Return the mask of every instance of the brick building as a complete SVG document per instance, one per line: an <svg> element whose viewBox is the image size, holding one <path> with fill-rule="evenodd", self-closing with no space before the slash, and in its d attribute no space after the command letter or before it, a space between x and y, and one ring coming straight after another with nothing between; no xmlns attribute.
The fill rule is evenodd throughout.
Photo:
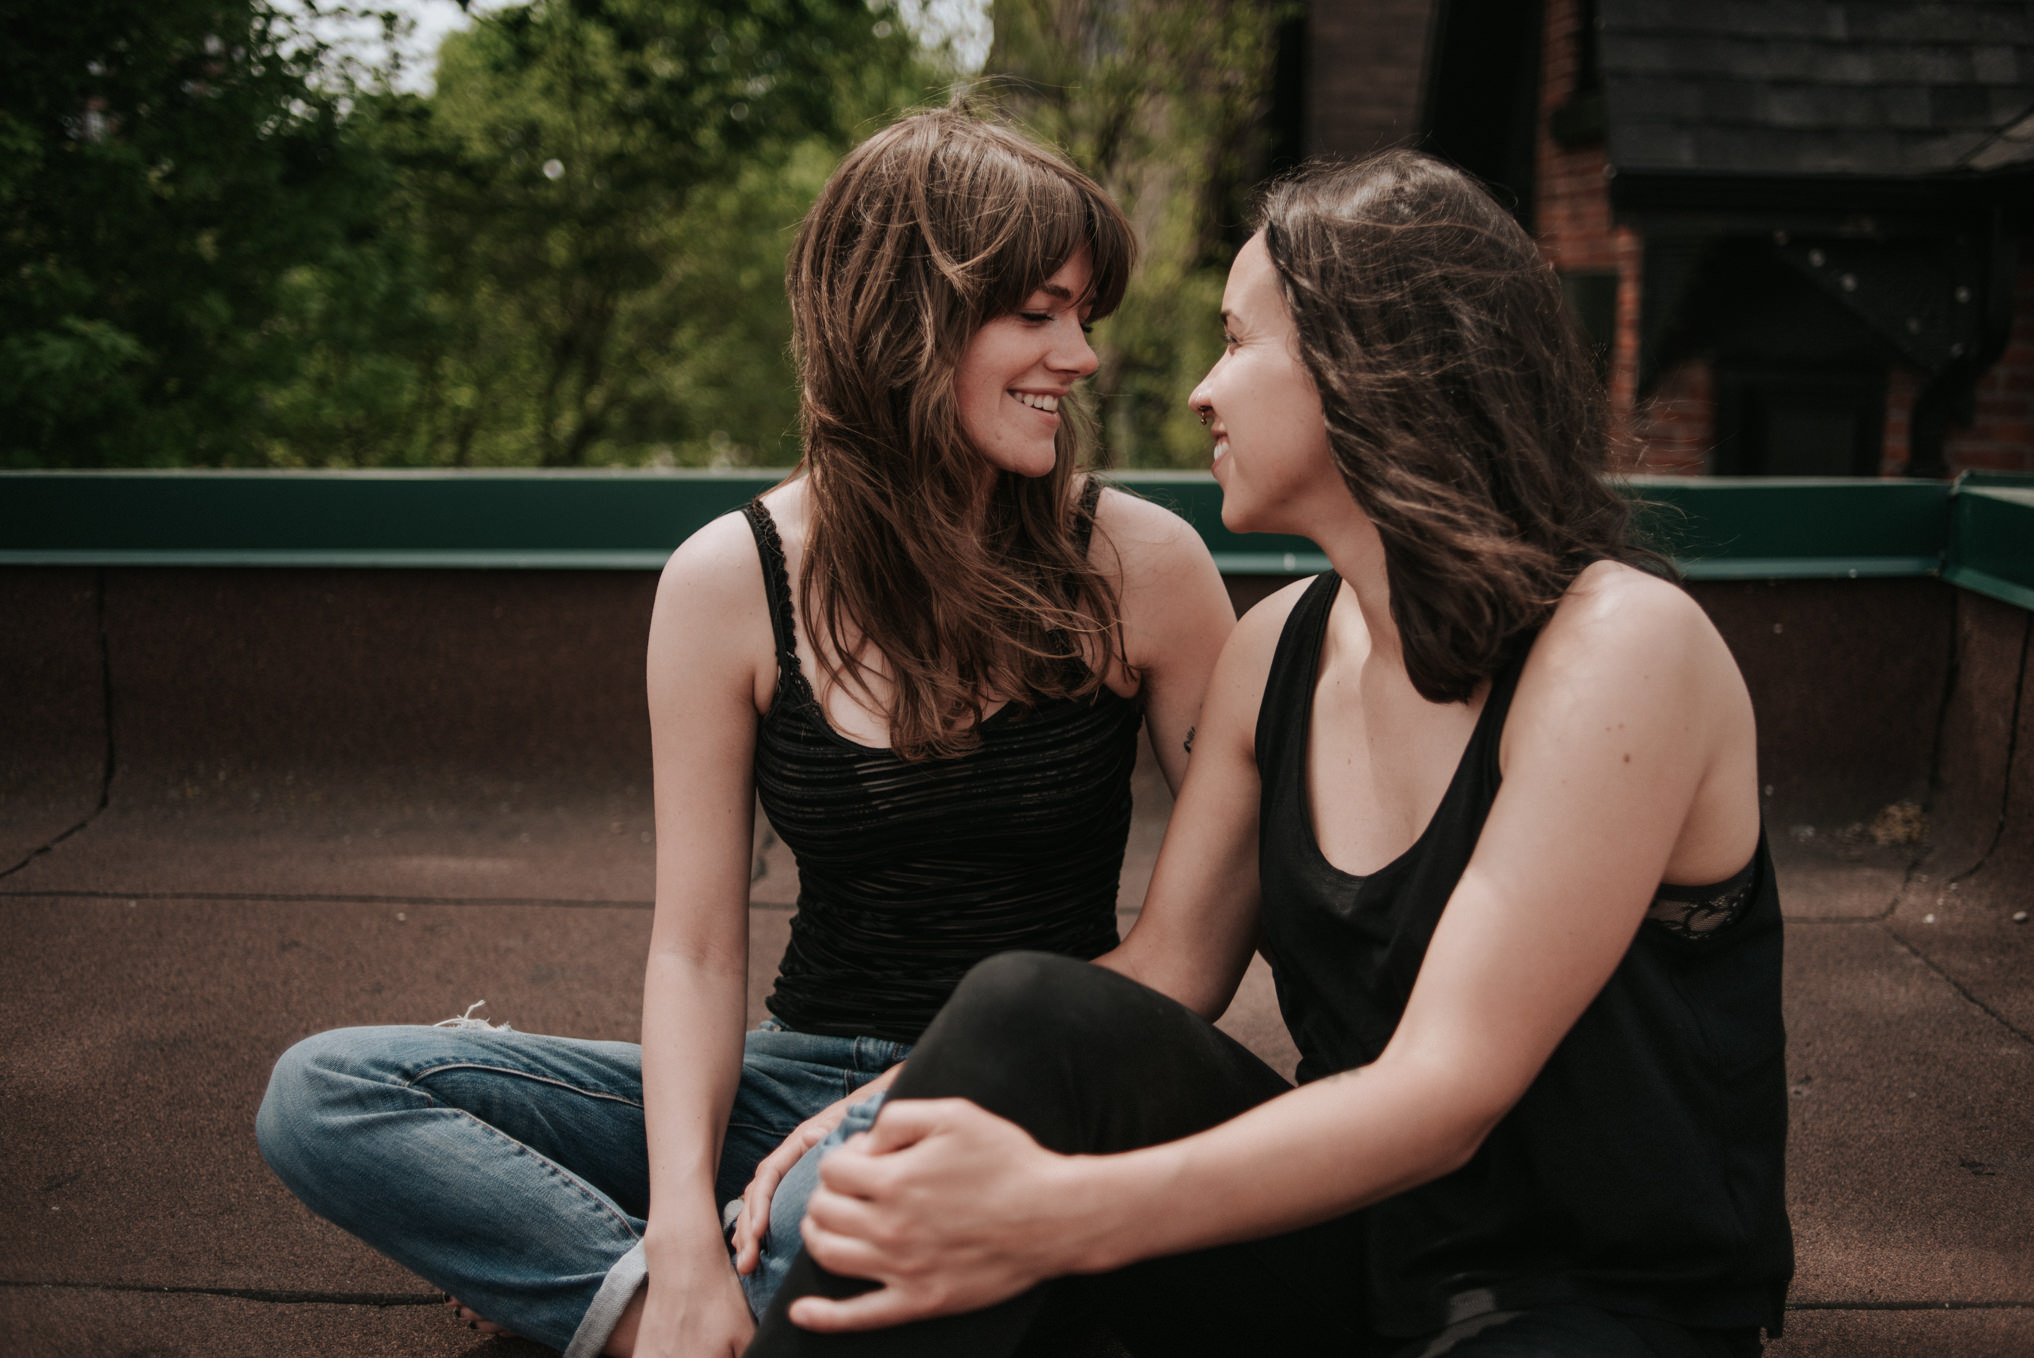
<svg viewBox="0 0 2034 1358"><path fill-rule="evenodd" d="M1393 143L1418 143L1473 170L1510 199L1560 273L1572 306L1601 347L1606 379L1638 469L1736 474L1937 475L1968 469L2034 472L2034 249L2020 246L2034 219L2034 6L1985 0L1725 0L1701 4L1641 0L1315 0L1288 33L1284 73L1305 83L1278 141L1310 154L1359 154Z"/></svg>

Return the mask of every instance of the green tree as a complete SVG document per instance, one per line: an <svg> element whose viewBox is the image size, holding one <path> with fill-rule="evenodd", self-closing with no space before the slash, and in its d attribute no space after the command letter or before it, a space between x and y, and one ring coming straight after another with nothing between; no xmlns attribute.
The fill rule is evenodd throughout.
<svg viewBox="0 0 2034 1358"><path fill-rule="evenodd" d="M1145 257L1122 308L1097 334L1103 424L1112 458L1120 464L1161 467L1206 465L1208 440L1186 407L1186 396L1220 351L1219 305L1234 228L1244 214L1246 193L1264 169L1263 123L1280 5L1273 0L1215 0L1188 6L1161 0L994 0L994 42L985 72L1012 113L1059 145L1118 199L1137 226Z"/></svg>
<svg viewBox="0 0 2034 1358"><path fill-rule="evenodd" d="M404 438L388 445L393 460L570 466L644 459L777 456L797 410L783 349L789 332L779 282L788 232L823 180L824 169L866 118L908 96L918 70L915 46L900 24L858 0L753 0L744 4L673 0L543 0L490 14L444 45L432 99L390 100L377 111L373 136L402 175L406 213L430 277L431 317L405 337L415 364ZM302 429L288 441L304 447L315 431Z"/></svg>
<svg viewBox="0 0 2034 1358"><path fill-rule="evenodd" d="M838 155L875 115L920 97L933 75L892 11L857 0L542 0L489 14L445 45L433 96L406 95L316 37L318 17L367 11L276 0L108 0L77 13L0 0L10 38L0 54L0 460L13 465L470 465L783 460L797 416L780 271L790 232Z"/></svg>
<svg viewBox="0 0 2034 1358"><path fill-rule="evenodd" d="M291 270L354 248L375 230L376 167L351 152L342 124L349 97L346 79L307 25L314 11L285 16L259 0L106 0L75 7L6 0L0 10L0 293L0 465L90 465L244 461L254 456L265 390L290 378L296 355L271 339Z"/></svg>

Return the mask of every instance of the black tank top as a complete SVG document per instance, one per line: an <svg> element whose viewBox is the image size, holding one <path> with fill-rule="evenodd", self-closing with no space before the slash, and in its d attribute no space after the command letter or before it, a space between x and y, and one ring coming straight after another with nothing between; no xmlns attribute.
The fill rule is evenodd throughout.
<svg viewBox="0 0 2034 1358"><path fill-rule="evenodd" d="M1385 1335L1422 1335L1482 1312L1571 1302L1693 1326L1779 1330L1793 1254L1782 1189L1787 1115L1781 1010L1781 915L1763 831L1740 907L1725 926L1693 932L1655 914L1523 1097L1462 1169L1361 1211L1372 1322ZM1256 735L1261 794L1262 942L1307 1081L1373 1061L1399 1021L1440 914L1468 862L1499 786L1498 743L1528 646L1496 676L1474 732L1432 821L1405 854L1367 877L1339 872L1321 854L1306 810L1306 753L1321 647L1340 580L1330 572L1308 588L1286 622L1266 684Z"/></svg>
<svg viewBox="0 0 2034 1358"><path fill-rule="evenodd" d="M1115 904L1131 813L1130 787L1143 704L1104 687L1090 700L1008 704L981 722L979 745L955 757L915 761L843 738L827 722L795 652L792 593L777 527L759 501L743 510L759 545L776 643L779 678L773 703L760 723L754 763L758 795L773 827L796 857L800 878L798 907L768 1009L795 1031L915 1042L970 966L1001 951L1026 948L1091 959L1118 943ZM1092 479L1079 504L1079 541L1085 547L1100 489Z"/></svg>

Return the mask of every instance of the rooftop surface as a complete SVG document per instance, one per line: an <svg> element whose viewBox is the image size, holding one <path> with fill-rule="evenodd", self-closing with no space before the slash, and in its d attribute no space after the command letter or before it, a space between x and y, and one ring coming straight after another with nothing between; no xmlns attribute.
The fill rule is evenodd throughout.
<svg viewBox="0 0 2034 1358"><path fill-rule="evenodd" d="M422 1282L307 1213L269 1175L254 1149L250 1121L275 1053L329 1025L440 1020L485 998L488 1015L526 1029L623 1040L635 1035L652 863L645 814L581 802L561 807L462 808L428 831L406 823L371 794L290 827L222 819L201 827L174 806L113 805L87 829L0 882L9 942L0 994L11 1189L0 1202L0 1338L9 1354L457 1355L503 1358L535 1349L457 1328ZM1782 876L1792 908L1786 977L1792 1091L1791 1196L1801 1258L1783 1355L1934 1353L1990 1358L2034 1353L2034 1131L2027 1118L2034 1051L2034 932L1930 879L1925 851L1829 849L1785 837ZM750 1017L757 1020L796 892L787 853L764 832L752 895ZM1285 1070L1294 1060L1260 962L1222 1025ZM1129 926L1162 832L1167 797L1146 769L1122 898Z"/></svg>
<svg viewBox="0 0 2034 1358"><path fill-rule="evenodd" d="M310 1215L268 1174L253 1145L252 1118L274 1056L306 1034L346 1024L437 1021L471 1007L522 1029L619 1040L635 1037L654 868L640 649L655 577L647 571L174 566L0 564L0 921L0 1153L13 1168L0 1202L0 1355L519 1355L535 1349L458 1329L424 1284ZM1926 501L1897 485L1866 493L1845 486L1736 519L1692 511L1691 529L1727 527L1695 592L1738 655L1759 713L1768 814L1789 921L1786 991L1792 1112L1789 1181L1800 1263L1780 1358L1867 1358L1923 1352L1994 1358L2034 1354L2034 924L2014 922L2034 901L2034 567L2017 487ZM797 893L788 853L761 830L750 899L750 1018L758 1019ZM1126 929L1139 907L1165 824L1165 787L1144 767L1119 904ZM1284 1070L1293 1061L1262 966L1254 968L1223 1025ZM1241 602L1274 582L1231 577Z"/></svg>

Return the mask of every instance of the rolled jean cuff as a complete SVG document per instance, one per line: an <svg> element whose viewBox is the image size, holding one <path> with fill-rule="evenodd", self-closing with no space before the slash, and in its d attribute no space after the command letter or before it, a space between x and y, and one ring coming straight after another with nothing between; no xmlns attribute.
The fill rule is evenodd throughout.
<svg viewBox="0 0 2034 1358"><path fill-rule="evenodd" d="M598 1358L621 1317L647 1279L647 1267L643 1244L640 1238L609 1270L564 1352L564 1358Z"/></svg>

